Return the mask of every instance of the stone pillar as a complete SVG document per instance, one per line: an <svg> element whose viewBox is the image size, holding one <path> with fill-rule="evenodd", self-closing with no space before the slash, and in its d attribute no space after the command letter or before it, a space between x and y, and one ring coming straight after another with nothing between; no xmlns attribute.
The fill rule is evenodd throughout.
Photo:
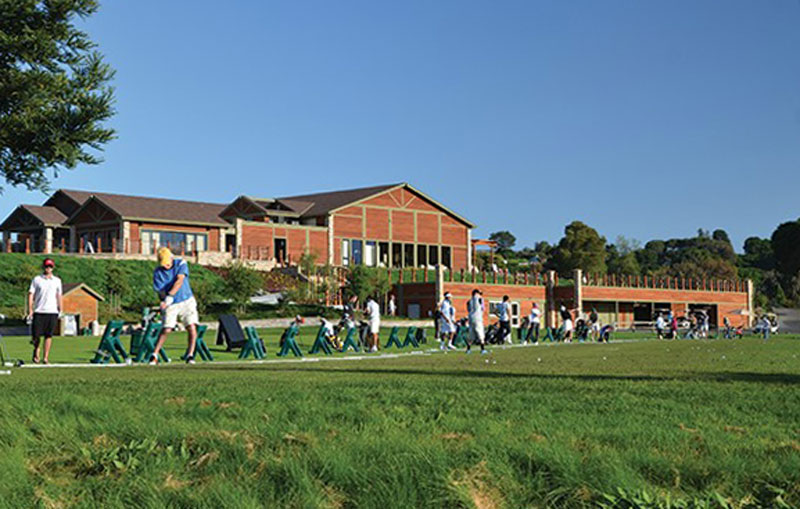
<svg viewBox="0 0 800 509"><path fill-rule="evenodd" d="M74 253L78 251L77 234L75 226L69 226L69 252Z"/></svg>
<svg viewBox="0 0 800 509"><path fill-rule="evenodd" d="M127 249L128 250L132 249L129 245L130 233L130 221L122 221L121 226L119 230L119 238L117 243L118 247L117 248L118 252L127 253Z"/></svg>
<svg viewBox="0 0 800 509"><path fill-rule="evenodd" d="M554 291L555 283L555 271L549 270L546 275L546 325L549 327L555 327L557 323L556 316L556 307Z"/></svg>
<svg viewBox="0 0 800 509"><path fill-rule="evenodd" d="M747 328L753 327L754 311L754 288L752 279L747 279L746 283L747 303L747 313L746 320Z"/></svg>
<svg viewBox="0 0 800 509"><path fill-rule="evenodd" d="M576 312L576 319L583 314L582 301L582 269L575 269L573 274L574 280L574 296Z"/></svg>
<svg viewBox="0 0 800 509"><path fill-rule="evenodd" d="M436 304L440 303L444 298L444 267L440 262L436 267L435 293L436 295Z"/></svg>
<svg viewBox="0 0 800 509"><path fill-rule="evenodd" d="M328 218L328 264L332 266L334 265L334 216L330 215ZM389 265L391 268L391 249L390 247L389 260Z"/></svg>
<svg viewBox="0 0 800 509"><path fill-rule="evenodd" d="M3 231L3 242L2 246L3 248L3 252L11 252L11 231L5 230L7 231Z"/></svg>
<svg viewBox="0 0 800 509"><path fill-rule="evenodd" d="M236 237L234 258L241 258L242 254L242 242L243 226L244 220L237 217L235 225Z"/></svg>
<svg viewBox="0 0 800 509"><path fill-rule="evenodd" d="M46 254L52 254L53 246L53 229L50 227L45 227L43 233L43 252Z"/></svg>
<svg viewBox="0 0 800 509"><path fill-rule="evenodd" d="M471 272L473 264L473 249L472 244L471 229L467 228L467 246L466 244L467 251L467 270Z"/></svg>

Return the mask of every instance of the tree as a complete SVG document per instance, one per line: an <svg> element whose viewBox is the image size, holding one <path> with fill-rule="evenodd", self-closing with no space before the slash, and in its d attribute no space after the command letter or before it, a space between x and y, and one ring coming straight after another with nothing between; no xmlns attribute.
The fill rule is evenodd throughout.
<svg viewBox="0 0 800 509"><path fill-rule="evenodd" d="M780 272L786 277L792 277L797 274L800 269L800 221L794 221L781 224L773 233L771 239L771 243L774 254L777 267Z"/></svg>
<svg viewBox="0 0 800 509"><path fill-rule="evenodd" d="M122 306L121 301L121 297L130 293L130 286L128 280L124 271L120 265L112 263L108 265L106 272L106 276L104 284L106 292L109 294L109 305L112 312L118 315L121 311Z"/></svg>
<svg viewBox="0 0 800 509"><path fill-rule="evenodd" d="M236 311L241 314L245 312L252 296L264 286L264 279L260 273L248 267L238 260L227 265L224 276L224 296L232 302Z"/></svg>
<svg viewBox="0 0 800 509"><path fill-rule="evenodd" d="M553 255L553 265L560 275L568 278L574 269L581 269L588 273L606 273L606 267L606 239L598 234L596 230L579 221L574 221L565 227L565 235L560 241Z"/></svg>
<svg viewBox="0 0 800 509"><path fill-rule="evenodd" d="M724 242L730 244L731 242L729 237L726 231L721 229L716 229L712 234L712 239L718 241Z"/></svg>
<svg viewBox="0 0 800 509"><path fill-rule="evenodd" d="M115 136L114 130L101 125L113 115L113 89L108 85L114 74L85 33L75 28L72 23L76 17L86 18L98 10L97 0L0 0L0 127L0 173L11 186L24 186L31 190L47 191L49 187L48 169L52 169L56 177L61 168L73 169L80 163L96 164L102 161L86 149L98 150Z"/></svg>
<svg viewBox="0 0 800 509"><path fill-rule="evenodd" d="M775 258L770 239L764 239L756 237L748 237L744 243L744 254L739 257L739 264L743 267L751 267L763 270L773 270L775 267Z"/></svg>
<svg viewBox="0 0 800 509"><path fill-rule="evenodd" d="M516 241L516 237L508 231L498 231L491 234L488 239L498 243L498 249L510 249L514 247Z"/></svg>

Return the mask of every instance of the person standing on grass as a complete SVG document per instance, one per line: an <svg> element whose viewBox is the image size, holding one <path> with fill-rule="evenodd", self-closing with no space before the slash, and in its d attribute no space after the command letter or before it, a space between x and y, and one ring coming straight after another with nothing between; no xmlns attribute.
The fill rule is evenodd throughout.
<svg viewBox="0 0 800 509"><path fill-rule="evenodd" d="M658 339L664 339L666 324L662 313L658 313L655 325Z"/></svg>
<svg viewBox="0 0 800 509"><path fill-rule="evenodd" d="M162 301L160 305L162 315L163 327L152 355L149 364L155 366L158 362L158 355L164 344L169 333L176 327L178 319L184 324L188 332L188 354L186 358L187 364L195 364L194 358L197 334L196 326L199 321L197 306L190 284L188 263L184 259L174 258L169 248L163 247L157 251L158 267L154 270L153 281L153 288L158 294Z"/></svg>
<svg viewBox="0 0 800 509"><path fill-rule="evenodd" d="M380 308L376 301L371 297L369 297L366 304L366 312L368 321L370 336L370 352L377 352L379 348L380 315Z"/></svg>
<svg viewBox="0 0 800 509"><path fill-rule="evenodd" d="M498 309L499 329L498 333L502 343L510 342L511 327L510 323L511 315L511 310L510 299L508 295L504 295L501 303Z"/></svg>
<svg viewBox="0 0 800 509"><path fill-rule="evenodd" d="M486 354L485 345L485 332L483 323L483 319L485 308L481 292L478 288L472 291L472 296L467 305L468 317L469 334L466 353L470 353L472 345L476 342L480 344L482 354Z"/></svg>
<svg viewBox="0 0 800 509"><path fill-rule="evenodd" d="M599 316L597 312L596 308L593 307L589 315L589 323L591 328L592 338L595 341L599 340L600 330L601 328L599 320Z"/></svg>
<svg viewBox="0 0 800 509"><path fill-rule="evenodd" d="M677 316L670 311L668 317L669 324L670 330L670 335L671 339L678 339L678 325Z"/></svg>
<svg viewBox="0 0 800 509"><path fill-rule="evenodd" d="M457 348L452 344L453 335L456 330L455 309L452 304L450 292L445 292L443 300L439 308L440 320L439 328L440 332L440 348L443 350Z"/></svg>
<svg viewBox="0 0 800 509"><path fill-rule="evenodd" d="M389 315L393 317L396 316L397 312L397 307L395 298L394 294L391 294L389 299L388 308Z"/></svg>
<svg viewBox="0 0 800 509"><path fill-rule="evenodd" d="M526 341L530 340L533 344L538 345L539 335L540 322L541 318L541 311L538 307L538 303L533 303L529 316L529 331L526 338Z"/></svg>
<svg viewBox="0 0 800 509"><path fill-rule="evenodd" d="M574 328L571 311L567 309L563 304L560 308L560 315L563 322L564 334L563 340L567 343L571 342L572 338L572 332Z"/></svg>
<svg viewBox="0 0 800 509"><path fill-rule="evenodd" d="M31 342L34 348L32 359L33 363L40 363L40 338L44 337L44 349L42 363L48 365L52 338L57 325L59 316L63 309L63 302L62 297L63 293L61 280L53 274L55 266L54 260L47 258L43 262L43 274L34 277L29 288L27 303L27 320L32 323L32 337Z"/></svg>

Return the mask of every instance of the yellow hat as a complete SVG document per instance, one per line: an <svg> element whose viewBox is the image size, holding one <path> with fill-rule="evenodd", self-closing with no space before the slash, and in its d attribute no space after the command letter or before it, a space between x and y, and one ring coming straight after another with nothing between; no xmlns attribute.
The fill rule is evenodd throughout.
<svg viewBox="0 0 800 509"><path fill-rule="evenodd" d="M157 252L157 257L159 265L163 267L167 267L172 263L173 255L170 250L166 247L160 247Z"/></svg>

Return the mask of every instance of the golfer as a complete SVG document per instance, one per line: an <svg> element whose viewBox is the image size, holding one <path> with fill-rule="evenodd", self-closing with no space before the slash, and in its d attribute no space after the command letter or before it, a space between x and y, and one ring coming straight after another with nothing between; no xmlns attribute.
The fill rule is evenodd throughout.
<svg viewBox="0 0 800 509"><path fill-rule="evenodd" d="M472 296L467 305L469 329L469 336L467 344L467 353L471 352L471 345L477 342L480 343L482 355L486 353L485 346L485 334L483 322L483 318L485 309L481 291L475 288L472 292Z"/></svg>
<svg viewBox="0 0 800 509"><path fill-rule="evenodd" d="M370 345L370 352L377 352L379 348L379 339L378 339L380 328L380 308L376 301L371 297L369 297L366 304L366 312L368 320Z"/></svg>
<svg viewBox="0 0 800 509"><path fill-rule="evenodd" d="M509 300L510 299L508 295L504 295L502 302L498 308L499 332L498 332L501 342L505 343L506 342L511 343L510 334L511 336L511 327L510 323L511 315L511 306Z"/></svg>
<svg viewBox="0 0 800 509"><path fill-rule="evenodd" d="M188 332L188 354L186 358L187 364L195 364L194 359L197 333L196 326L199 321L196 301L193 295L189 280L189 271L187 262L179 258L174 258L169 248L163 247L157 251L158 267L154 270L153 281L153 287L162 300L160 305L162 312L163 327L154 351L150 360L150 365L156 365L158 361L158 355L169 333L176 327L178 319L184 324Z"/></svg>
<svg viewBox="0 0 800 509"><path fill-rule="evenodd" d="M61 280L53 274L55 264L52 259L46 258L43 262L43 274L35 276L29 288L27 303L27 320L32 323L32 343L34 347L32 359L33 363L40 363L40 338L44 336L44 349L42 363L48 364L52 338L57 325L59 316L63 308L62 297L63 293Z"/></svg>
<svg viewBox="0 0 800 509"><path fill-rule="evenodd" d="M538 304L534 302L531 311L529 315L529 330L525 341L531 341L533 344L538 345L541 315L541 311L538 307Z"/></svg>
<svg viewBox="0 0 800 509"><path fill-rule="evenodd" d="M442 350L451 349L456 349L452 342L453 334L456 330L455 309L452 304L450 292L445 292L443 300L439 307L440 317L439 332L440 330L440 347Z"/></svg>
<svg viewBox="0 0 800 509"><path fill-rule="evenodd" d="M562 319L563 323L564 333L564 342L571 342L572 338L572 332L574 328L571 311L566 309L566 307L562 305L560 308L560 315Z"/></svg>

